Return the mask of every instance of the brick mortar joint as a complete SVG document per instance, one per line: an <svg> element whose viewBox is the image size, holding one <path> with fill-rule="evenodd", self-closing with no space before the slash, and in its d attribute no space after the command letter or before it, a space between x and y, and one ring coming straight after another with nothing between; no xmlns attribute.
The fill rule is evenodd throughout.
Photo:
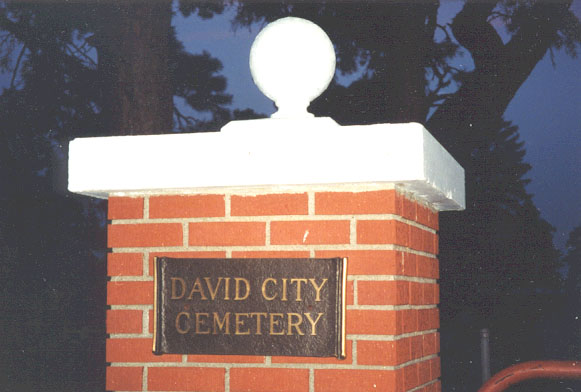
<svg viewBox="0 0 581 392"><path fill-rule="evenodd" d="M437 333L439 333L437 329L428 329L430 330L418 331L413 332L394 335L380 335L358 334L347 334L347 340L358 341L395 341L409 338L413 337L431 335Z"/></svg>
<svg viewBox="0 0 581 392"><path fill-rule="evenodd" d="M367 310L390 311L413 310L418 310L437 309L439 305L435 304L427 304L418 305L413 304L391 305L377 305L357 304L352 305L346 305L346 310Z"/></svg>
<svg viewBox="0 0 581 392"><path fill-rule="evenodd" d="M428 329L430 330L419 331L394 335L380 335L358 334L349 334L346 336L347 340L354 342L361 341L396 341L409 338L421 336L427 336L439 333L437 329ZM148 332L147 333L135 334L109 334L108 339L135 339L152 338L153 334ZM146 310L153 310L152 309L144 309ZM267 358L270 360L270 357L264 357Z"/></svg>
<svg viewBox="0 0 581 392"><path fill-rule="evenodd" d="M183 224L203 222L248 222L285 221L347 221L351 222L368 221L397 221L423 230L437 235L438 231L415 221L407 219L397 214L340 214L326 215L320 214L282 215L228 215L226 212L224 216L194 217L158 218L149 218L115 219L111 220L111 225L136 224L171 223L178 223Z"/></svg>
<svg viewBox="0 0 581 392"><path fill-rule="evenodd" d="M273 363L269 364L263 363L231 363L227 362L223 363L215 362L189 362L185 363L181 362L109 362L107 367L136 367L159 368L175 367L176 368L222 368L220 369L253 368L282 369L303 369L324 370L329 369L352 370L373 370L396 371L415 364L439 358L439 354L433 354L417 359L411 360L402 364L392 366L382 365L363 365L350 363L344 364L296 363Z"/></svg>
<svg viewBox="0 0 581 392"><path fill-rule="evenodd" d="M272 245L211 245L205 246L201 245L189 246L163 246L141 247L117 247L109 248L111 253L138 253L149 252L153 253L166 252L227 251L227 250L240 251L259 251L263 250L270 251L309 251L311 250L320 251L397 251L427 257L433 259L437 259L437 255L409 248L404 246L392 244L328 244Z"/></svg>
<svg viewBox="0 0 581 392"><path fill-rule="evenodd" d="M114 276L109 276L111 282L142 282L153 281L153 277L148 275L125 276L118 275Z"/></svg>
<svg viewBox="0 0 581 392"><path fill-rule="evenodd" d="M437 279L431 278L425 278L417 276L401 275L357 275L351 274L347 276L347 281L356 281L361 282L365 281L374 282L410 282L430 284L438 284Z"/></svg>
<svg viewBox="0 0 581 392"><path fill-rule="evenodd" d="M426 387L436 383L439 381L439 378L435 378L426 383L413 388L407 391L408 392L412 392L419 391Z"/></svg>

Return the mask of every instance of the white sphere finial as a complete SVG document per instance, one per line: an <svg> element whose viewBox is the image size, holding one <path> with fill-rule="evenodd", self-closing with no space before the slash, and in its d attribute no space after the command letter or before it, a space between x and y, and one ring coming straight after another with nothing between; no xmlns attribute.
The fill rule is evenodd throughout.
<svg viewBox="0 0 581 392"><path fill-rule="evenodd" d="M250 67L252 76L257 86L266 96L274 101L279 110L270 117L275 118L295 118L314 117L307 110L308 105L325 90L334 76L336 60L333 45L326 33L317 25L307 20L294 17L285 17L269 24L258 34L250 50Z"/></svg>

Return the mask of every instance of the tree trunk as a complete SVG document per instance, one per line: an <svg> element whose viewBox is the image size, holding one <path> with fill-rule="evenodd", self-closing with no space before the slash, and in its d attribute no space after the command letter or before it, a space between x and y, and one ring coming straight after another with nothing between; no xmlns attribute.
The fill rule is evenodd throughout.
<svg viewBox="0 0 581 392"><path fill-rule="evenodd" d="M505 45L487 19L494 8L495 3L467 2L451 23L453 33L459 43L469 51L475 63L475 69L466 79L458 91L441 105L427 122L426 126L452 154L457 143L462 143L453 139L458 137L458 131L469 131L473 124L477 124L492 118L500 118L520 87L526 80L536 65L555 41L555 37L568 11L571 0L558 4L539 2L533 6L531 13L537 17L530 17L513 36ZM550 12L553 17L539 17Z"/></svg>
<svg viewBox="0 0 581 392"><path fill-rule="evenodd" d="M102 83L102 111L104 131L110 134L150 134L165 133L172 129L173 107L173 97L168 68L169 39L171 32L171 1L120 2L106 5L101 9L101 18L95 40L98 53L98 64L99 76Z"/></svg>

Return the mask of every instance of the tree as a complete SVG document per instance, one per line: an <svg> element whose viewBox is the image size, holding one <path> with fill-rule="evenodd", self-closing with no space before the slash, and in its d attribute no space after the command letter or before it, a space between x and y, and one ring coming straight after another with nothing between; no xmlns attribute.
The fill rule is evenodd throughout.
<svg viewBox="0 0 581 392"><path fill-rule="evenodd" d="M171 1L150 2L113 2L105 4L97 10L98 16L95 25L95 33L89 42L95 46L98 56L98 64L99 80L102 85L103 119L103 129L112 134L139 134L166 133L173 128L172 98L173 92L170 80L170 54L175 47L170 49L170 42L172 38L171 20L172 16Z"/></svg>
<svg viewBox="0 0 581 392"><path fill-rule="evenodd" d="M0 71L9 79L0 96L0 247L2 257L0 280L1 325L6 342L0 358L3 387L12 390L104 390L105 284L105 216L104 203L66 193L65 145L74 137L119 134L170 132L173 128L172 117L177 129L193 129L201 121L182 115L172 101L174 96L180 97L194 109L221 117L234 116L226 106L231 98L225 91L227 82L219 73L222 64L207 53L194 55L185 52L170 24L171 10L169 2L149 3L98 3L84 4L0 3ZM165 16L157 18L153 13L163 11Z"/></svg>
<svg viewBox="0 0 581 392"><path fill-rule="evenodd" d="M524 145L519 139L517 126L504 121L502 117L511 99L545 53L553 48L564 48L574 57L581 38L580 22L570 10L571 2L513 1L478 2L468 0L449 25L441 26L437 22L438 2L412 3L343 3L327 2L320 4L286 1L266 6L253 3L238 3L235 24L248 26L290 15L309 19L322 26L336 46L339 73L361 75L345 87L336 82L310 107L314 113L333 117L342 124L414 121L423 123L466 170L467 209L463 212L440 214L441 309L443 372L446 390L474 390L478 385L478 329L487 326L494 328L497 365L501 368L518 359L538 359L544 356L543 337L536 335L535 329L553 315L548 304L560 288L559 253L552 245L553 228L541 217L525 187L530 166L524 162ZM455 58L463 51L474 61L474 70L462 71L454 67ZM505 42L492 24L492 20L506 27Z"/></svg>

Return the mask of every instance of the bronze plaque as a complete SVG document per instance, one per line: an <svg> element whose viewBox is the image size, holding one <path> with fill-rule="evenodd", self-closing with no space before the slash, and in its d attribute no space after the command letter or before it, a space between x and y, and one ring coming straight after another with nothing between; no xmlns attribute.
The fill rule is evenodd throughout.
<svg viewBox="0 0 581 392"><path fill-rule="evenodd" d="M154 308L155 324L153 353L158 354L203 354L230 355L300 356L345 358L345 313L346 259L337 258L325 259L177 259L165 258L155 258L155 303Z"/></svg>

